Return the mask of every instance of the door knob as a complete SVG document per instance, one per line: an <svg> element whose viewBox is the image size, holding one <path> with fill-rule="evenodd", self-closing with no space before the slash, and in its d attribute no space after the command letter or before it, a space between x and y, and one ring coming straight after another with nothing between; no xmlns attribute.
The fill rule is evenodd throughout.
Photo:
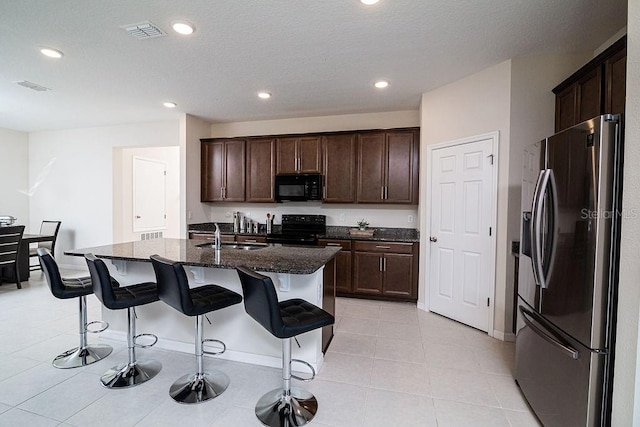
<svg viewBox="0 0 640 427"><path fill-rule="evenodd" d="M433 236L430 236L430 241L433 242L437 242L438 238L437 240L437 237Z"/></svg>
<svg viewBox="0 0 640 427"><path fill-rule="evenodd" d="M140 219L141 217L142 216L136 215L136 219Z"/></svg>

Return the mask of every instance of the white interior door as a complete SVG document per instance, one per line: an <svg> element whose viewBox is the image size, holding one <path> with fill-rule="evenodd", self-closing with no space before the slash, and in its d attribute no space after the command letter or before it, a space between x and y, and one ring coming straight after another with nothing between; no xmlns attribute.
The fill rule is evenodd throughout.
<svg viewBox="0 0 640 427"><path fill-rule="evenodd" d="M134 189L133 194L134 200L133 209L134 207L133 232L143 231L166 229L166 166L164 162L136 157L134 157L133 174L133 181Z"/></svg>
<svg viewBox="0 0 640 427"><path fill-rule="evenodd" d="M493 235L494 189L493 138L480 139L432 150L430 189L430 217L429 300L429 310L485 331L489 329L490 310L489 303L494 287L492 281L495 276Z"/></svg>

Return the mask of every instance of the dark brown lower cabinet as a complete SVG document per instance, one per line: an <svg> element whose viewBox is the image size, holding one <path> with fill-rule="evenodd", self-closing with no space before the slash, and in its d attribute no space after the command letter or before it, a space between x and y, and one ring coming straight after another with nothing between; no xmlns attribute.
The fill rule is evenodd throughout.
<svg viewBox="0 0 640 427"><path fill-rule="evenodd" d="M383 299L409 301L417 301L417 271L418 249L417 244L413 243L359 241L355 241L353 245L353 279L352 286L354 295L379 297Z"/></svg>
<svg viewBox="0 0 640 427"><path fill-rule="evenodd" d="M336 279L337 274L336 267L336 259L333 259L326 264L323 273L323 304L322 308L326 311L335 316ZM333 337L333 325L322 327L322 352L325 353Z"/></svg>
<svg viewBox="0 0 640 427"><path fill-rule="evenodd" d="M337 255L335 259L336 261L336 292L340 295L349 294L353 292L352 287L352 265L351 242L350 240L319 239L318 244L321 246L340 246L342 250Z"/></svg>

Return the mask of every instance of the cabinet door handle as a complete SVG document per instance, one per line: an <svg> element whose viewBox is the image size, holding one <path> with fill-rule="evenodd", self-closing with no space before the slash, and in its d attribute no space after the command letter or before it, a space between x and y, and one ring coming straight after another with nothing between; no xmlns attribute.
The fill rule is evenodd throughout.
<svg viewBox="0 0 640 427"><path fill-rule="evenodd" d="M328 246L341 246L341 244L337 243L333 243L329 242L325 244Z"/></svg>
<svg viewBox="0 0 640 427"><path fill-rule="evenodd" d="M386 272L386 258L382 258L383 264L383 270L381 271Z"/></svg>
<svg viewBox="0 0 640 427"><path fill-rule="evenodd" d="M224 187L221 187L220 190L220 198L223 199L224 199Z"/></svg>
<svg viewBox="0 0 640 427"><path fill-rule="evenodd" d="M381 189L381 200L384 200L384 186L382 186Z"/></svg>
<svg viewBox="0 0 640 427"><path fill-rule="evenodd" d="M390 246L382 245L377 245L374 247L381 249L388 249L392 248Z"/></svg>
<svg viewBox="0 0 640 427"><path fill-rule="evenodd" d="M381 258L383 257L379 258L379 271L383 272L383 258Z"/></svg>
<svg viewBox="0 0 640 427"><path fill-rule="evenodd" d="M249 243L257 243L257 240L255 239L245 239L244 242Z"/></svg>

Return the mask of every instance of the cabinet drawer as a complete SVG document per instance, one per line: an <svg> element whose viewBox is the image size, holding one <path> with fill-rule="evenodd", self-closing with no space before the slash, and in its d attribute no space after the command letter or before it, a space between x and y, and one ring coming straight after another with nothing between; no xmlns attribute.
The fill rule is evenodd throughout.
<svg viewBox="0 0 640 427"><path fill-rule="evenodd" d="M196 233L192 232L188 234L190 239L203 240L214 240L214 234L212 233Z"/></svg>
<svg viewBox="0 0 640 427"><path fill-rule="evenodd" d="M216 239L214 233L210 233L202 232L200 233L196 232L192 232L188 234L190 239L203 240L208 240L212 241ZM221 234L221 242L232 242L235 240L235 236L232 234Z"/></svg>
<svg viewBox="0 0 640 427"><path fill-rule="evenodd" d="M351 241L349 240L341 240L323 239L319 239L318 242L319 246L339 246L343 249L341 250L350 251L351 249Z"/></svg>
<svg viewBox="0 0 640 427"><path fill-rule="evenodd" d="M370 252L391 253L412 254L413 248L413 243L395 242L373 241L354 241L354 249L357 251Z"/></svg>
<svg viewBox="0 0 640 427"><path fill-rule="evenodd" d="M266 237L262 236L245 236L237 235L236 237L236 241L240 243L266 243Z"/></svg>

